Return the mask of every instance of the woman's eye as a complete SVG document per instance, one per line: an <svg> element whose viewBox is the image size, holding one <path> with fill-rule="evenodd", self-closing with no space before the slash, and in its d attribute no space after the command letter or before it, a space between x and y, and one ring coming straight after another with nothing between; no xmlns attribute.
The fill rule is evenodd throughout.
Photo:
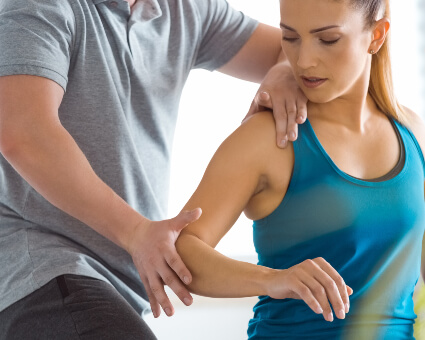
<svg viewBox="0 0 425 340"><path fill-rule="evenodd" d="M285 41L292 42L296 42L294 41L298 40L298 38L292 37L283 37L283 40Z"/></svg>
<svg viewBox="0 0 425 340"><path fill-rule="evenodd" d="M328 45L332 45L336 43L341 39L339 38L335 40L328 40L320 39L322 43Z"/></svg>

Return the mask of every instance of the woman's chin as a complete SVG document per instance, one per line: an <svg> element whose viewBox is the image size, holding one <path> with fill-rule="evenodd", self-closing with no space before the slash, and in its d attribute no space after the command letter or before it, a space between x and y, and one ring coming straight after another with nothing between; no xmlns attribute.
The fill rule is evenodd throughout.
<svg viewBox="0 0 425 340"><path fill-rule="evenodd" d="M325 104L331 102L334 98L327 96L316 94L309 94L305 93L306 96L309 102L317 104Z"/></svg>

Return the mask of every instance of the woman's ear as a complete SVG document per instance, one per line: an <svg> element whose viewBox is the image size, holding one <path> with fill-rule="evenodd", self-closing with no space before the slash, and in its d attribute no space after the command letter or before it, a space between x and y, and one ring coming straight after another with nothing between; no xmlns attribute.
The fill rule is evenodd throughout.
<svg viewBox="0 0 425 340"><path fill-rule="evenodd" d="M388 18L383 18L381 19L375 23L375 26L372 33L373 33L373 39L369 47L369 53L373 54L377 53L384 43L390 28L390 22Z"/></svg>

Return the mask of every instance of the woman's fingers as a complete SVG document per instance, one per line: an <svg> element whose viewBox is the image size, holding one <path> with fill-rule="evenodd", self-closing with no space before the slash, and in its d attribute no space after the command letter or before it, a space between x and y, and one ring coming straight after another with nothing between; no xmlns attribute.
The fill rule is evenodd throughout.
<svg viewBox="0 0 425 340"><path fill-rule="evenodd" d="M328 301L332 301L330 296L336 292L332 292L330 293L328 288L321 282L315 277L323 275L328 275L319 268L313 268L317 265L311 260L307 260L312 262L311 263L307 262L307 263L303 269L302 267L298 275L301 281L308 287L312 294L319 304L323 311L323 316L326 321L332 322L334 318L331 307Z"/></svg>
<svg viewBox="0 0 425 340"><path fill-rule="evenodd" d="M335 284L339 294L336 294L334 285L331 287L334 291L334 296L339 296L334 298L334 300L337 305L338 306L334 306L334 310L339 318L345 318L345 313L348 313L349 309L349 297L346 286L345 282L339 273L323 258L320 257L313 260L329 277L323 277L324 281L325 279L330 284L331 280ZM342 299L343 306L339 305Z"/></svg>
<svg viewBox="0 0 425 340"><path fill-rule="evenodd" d="M317 299L316 297L308 286L302 282L299 282L297 286L293 289L316 314L323 314L324 312L322 305Z"/></svg>
<svg viewBox="0 0 425 340"><path fill-rule="evenodd" d="M322 313L325 320L332 322L334 318L333 310L337 318L344 319L349 310L350 301L348 297L354 293L351 287L347 286L339 273L327 262L322 258L317 258L313 260L308 259L287 269L274 271L265 286L266 294L275 299L284 299L288 298L295 299L301 299L317 314Z"/></svg>

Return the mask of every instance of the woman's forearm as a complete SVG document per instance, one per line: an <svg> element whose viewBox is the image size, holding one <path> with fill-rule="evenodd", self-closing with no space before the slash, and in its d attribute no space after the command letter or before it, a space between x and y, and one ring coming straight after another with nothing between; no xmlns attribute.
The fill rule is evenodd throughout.
<svg viewBox="0 0 425 340"><path fill-rule="evenodd" d="M221 254L194 235L187 233L182 233L177 241L176 246L179 254L188 268L191 272L193 278L189 288L192 292L199 295L211 297L234 298L264 295L268 295L266 287L268 280L275 270L265 267L231 259Z"/></svg>

